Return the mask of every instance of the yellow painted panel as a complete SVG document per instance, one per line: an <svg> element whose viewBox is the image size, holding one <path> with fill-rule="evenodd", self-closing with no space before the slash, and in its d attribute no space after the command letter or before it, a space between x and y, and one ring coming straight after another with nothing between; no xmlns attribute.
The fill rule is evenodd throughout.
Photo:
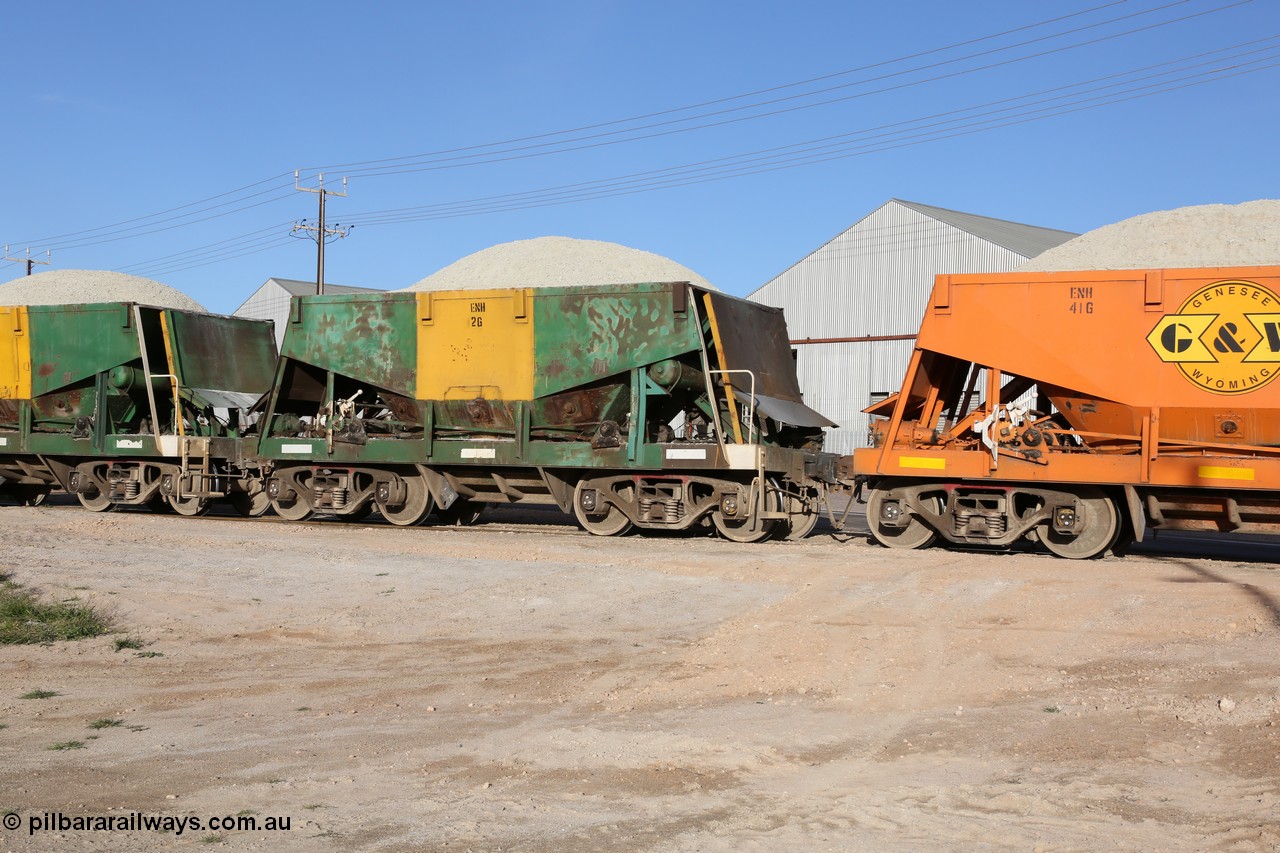
<svg viewBox="0 0 1280 853"><path fill-rule="evenodd" d="M534 386L534 346L533 291L528 289L420 292L417 297L418 320L417 397L423 400L461 400L478 398L513 401L532 399Z"/></svg>
<svg viewBox="0 0 1280 853"><path fill-rule="evenodd" d="M0 307L0 399L31 399L31 366L30 343L27 308L23 306Z"/></svg>
<svg viewBox="0 0 1280 853"><path fill-rule="evenodd" d="M1222 479L1251 481L1255 479L1255 469L1249 468L1215 467L1211 466L1200 466L1197 471L1197 476L1202 479Z"/></svg>
<svg viewBox="0 0 1280 853"><path fill-rule="evenodd" d="M928 457L918 457L902 456L897 460L899 467L915 469L940 470L946 470L946 460L942 458Z"/></svg>

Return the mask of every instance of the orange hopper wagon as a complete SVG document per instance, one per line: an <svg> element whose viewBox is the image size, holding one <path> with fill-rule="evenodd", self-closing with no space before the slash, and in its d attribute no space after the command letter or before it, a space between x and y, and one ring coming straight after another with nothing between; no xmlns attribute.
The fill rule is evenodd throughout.
<svg viewBox="0 0 1280 853"><path fill-rule="evenodd" d="M890 547L923 548L938 540L1003 547L1027 539L1064 558L1093 558L1153 528L1267 532L1280 526L1280 267L1250 267L955 275L937 277L900 393L870 408L873 447L858 450L843 463L867 483L868 523L876 540Z"/></svg>

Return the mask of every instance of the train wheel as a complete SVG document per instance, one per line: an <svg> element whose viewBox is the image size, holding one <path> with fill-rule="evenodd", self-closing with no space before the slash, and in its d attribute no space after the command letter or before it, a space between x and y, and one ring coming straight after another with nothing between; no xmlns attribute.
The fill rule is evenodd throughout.
<svg viewBox="0 0 1280 853"><path fill-rule="evenodd" d="M290 500L271 499L270 504L276 515L286 520L293 521L301 521L310 518L313 511L303 498L298 497Z"/></svg>
<svg viewBox="0 0 1280 853"><path fill-rule="evenodd" d="M1057 556L1069 559L1089 559L1102 555L1117 539L1119 531L1119 517L1114 503L1100 489L1085 486L1072 489L1077 496L1079 533L1069 536L1054 532L1051 526L1039 530L1039 538L1049 552Z"/></svg>
<svg viewBox="0 0 1280 853"><path fill-rule="evenodd" d="M589 533L600 536L617 536L628 532L632 526L632 522L624 512L613 504L608 504L605 514L590 514L582 507L582 494L589 489L595 489L591 481L583 480L577 484L573 498L575 519Z"/></svg>
<svg viewBox="0 0 1280 853"><path fill-rule="evenodd" d="M309 499L311 475L306 469L296 468L291 470L286 469L281 472L280 493L293 493L293 498L270 498L270 506L277 516L288 521L302 521L310 518L314 513Z"/></svg>
<svg viewBox="0 0 1280 853"><path fill-rule="evenodd" d="M271 507L271 500L265 491L259 491L255 493L241 492L234 492L228 496L228 501L235 511L242 516L254 518L264 515Z"/></svg>
<svg viewBox="0 0 1280 853"><path fill-rule="evenodd" d="M190 517L202 515L208 511L209 505L207 500L199 497L191 496L184 497L168 496L168 504L177 514Z"/></svg>
<svg viewBox="0 0 1280 853"><path fill-rule="evenodd" d="M883 523L882 514L887 499L899 499L893 492L877 488L873 488L868 499L867 510L867 521L874 538L883 546L898 549L920 549L928 547L937 540L938 534L934 529L914 515L909 515L906 525L901 527L887 526ZM940 500L935 496L929 496L921 500L931 511L937 513L941 511Z"/></svg>
<svg viewBox="0 0 1280 853"><path fill-rule="evenodd" d="M784 496L788 517L782 525L784 529L780 531L785 539L789 541L795 541L805 538L812 533L819 520L818 503L817 497L811 495L808 502L795 495L789 494Z"/></svg>
<svg viewBox="0 0 1280 853"><path fill-rule="evenodd" d="M470 526L478 522L485 509L485 504L481 502L458 498L446 509L436 508L435 516L439 523L446 526Z"/></svg>
<svg viewBox="0 0 1280 853"><path fill-rule="evenodd" d="M789 541L801 540L809 536L816 527L819 520L819 514L814 511L812 512L791 513L786 525L787 529L784 538Z"/></svg>
<svg viewBox="0 0 1280 853"><path fill-rule="evenodd" d="M411 526L422 522L432 510L432 499L425 480L421 475L404 476L406 495L403 503L398 505L389 505L378 502L378 509L387 521L398 526Z"/></svg>
<svg viewBox="0 0 1280 853"><path fill-rule="evenodd" d="M778 531L778 525L789 523L771 519L760 519L753 510L752 514L742 519L731 519L724 517L718 508L711 513L712 523L720 535L731 541L742 543L752 543L762 541ZM765 498L770 510L776 511L781 505L778 493L771 489L766 489Z"/></svg>
<svg viewBox="0 0 1280 853"><path fill-rule="evenodd" d="M112 510L115 506L107 496L95 488L88 492L77 492L77 498L83 507L93 512L104 512Z"/></svg>

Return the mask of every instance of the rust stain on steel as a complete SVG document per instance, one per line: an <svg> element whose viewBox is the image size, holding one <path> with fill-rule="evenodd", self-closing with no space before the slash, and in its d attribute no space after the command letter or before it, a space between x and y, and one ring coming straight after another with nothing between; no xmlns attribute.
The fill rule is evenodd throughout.
<svg viewBox="0 0 1280 853"><path fill-rule="evenodd" d="M382 391L380 396L396 420L406 423L418 423L420 419L416 402L406 397L386 391Z"/></svg>
<svg viewBox="0 0 1280 853"><path fill-rule="evenodd" d="M489 426L493 425L495 421L493 409L489 402L480 397L466 402L466 409L469 419L474 423L484 426Z"/></svg>
<svg viewBox="0 0 1280 853"><path fill-rule="evenodd" d="M438 412L437 423L441 425L456 425L489 427L503 429L514 429L514 415L502 401L477 398L466 400L448 400L435 402Z"/></svg>
<svg viewBox="0 0 1280 853"><path fill-rule="evenodd" d="M90 406L90 411L93 398L93 389L66 389L59 392L34 399L32 403L33 407L38 413L47 417L59 417L63 418L80 413L85 409L86 399Z"/></svg>
<svg viewBox="0 0 1280 853"><path fill-rule="evenodd" d="M590 390L572 391L545 398L543 402L548 417L554 425L577 425L587 423L597 423L601 418L601 394Z"/></svg>

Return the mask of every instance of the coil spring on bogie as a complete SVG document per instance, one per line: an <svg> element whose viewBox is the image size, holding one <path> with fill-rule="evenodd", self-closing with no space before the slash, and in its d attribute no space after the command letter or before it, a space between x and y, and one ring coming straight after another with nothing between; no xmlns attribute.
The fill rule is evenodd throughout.
<svg viewBox="0 0 1280 853"><path fill-rule="evenodd" d="M136 498L140 493L140 483L136 481L130 481L125 484L124 495L126 499Z"/></svg>
<svg viewBox="0 0 1280 853"><path fill-rule="evenodd" d="M999 538L1007 532L1007 518L1001 513L979 513L970 511L956 510L953 514L953 528L955 535L963 537L973 535L975 533L970 526L975 517L983 521L986 529L984 534L989 538ZM978 535L983 535L980 531Z"/></svg>
<svg viewBox="0 0 1280 853"><path fill-rule="evenodd" d="M332 492L331 503L332 507L336 509L344 508L347 504L349 496L349 490L345 488L335 488Z"/></svg>
<svg viewBox="0 0 1280 853"><path fill-rule="evenodd" d="M678 521L682 514L682 502L678 499L669 499L663 502L664 517L664 521L668 523L674 523Z"/></svg>
<svg viewBox="0 0 1280 853"><path fill-rule="evenodd" d="M641 498L639 501L639 511L641 519L647 519L652 508L654 501L652 498Z"/></svg>

